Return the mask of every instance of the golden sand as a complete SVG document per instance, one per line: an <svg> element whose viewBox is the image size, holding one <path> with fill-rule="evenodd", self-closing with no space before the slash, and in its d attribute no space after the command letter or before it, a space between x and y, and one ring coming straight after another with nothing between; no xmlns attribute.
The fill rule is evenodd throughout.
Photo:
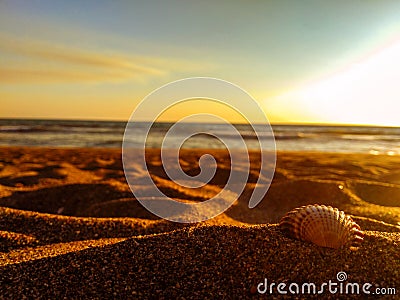
<svg viewBox="0 0 400 300"><path fill-rule="evenodd" d="M400 275L400 157L371 155L285 152L278 154L276 173L268 194L258 207L248 209L248 200L258 176L258 153L251 153L251 167L249 179L245 190L237 202L226 212L206 222L190 225L172 223L156 217L143 208L133 196L125 180L119 150L103 149L59 149L2 147L0 151L0 298L8 299L35 298L180 298L251 298L265 295L257 294L257 285L266 278L271 282L312 282L319 284L335 279L339 271L347 272L349 282L370 282L374 287L399 287ZM285 213L295 207L316 203L335 206L351 215L365 232L365 240L359 249L328 249L291 239L282 234L276 224ZM162 168L158 150L148 151L147 160L154 181L165 194L178 200L204 201L216 194L223 188L229 175L229 159L224 151L211 151L218 162L218 173L206 187L195 189L183 188L169 180ZM187 173L194 175L199 172L198 159L203 152L199 151L181 151L180 164ZM314 297L335 299L340 296L325 293ZM268 297L280 297L276 293Z"/></svg>

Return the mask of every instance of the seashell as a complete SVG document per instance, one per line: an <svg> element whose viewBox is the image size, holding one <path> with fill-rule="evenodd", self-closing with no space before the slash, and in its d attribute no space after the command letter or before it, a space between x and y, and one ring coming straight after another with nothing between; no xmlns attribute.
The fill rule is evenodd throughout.
<svg viewBox="0 0 400 300"><path fill-rule="evenodd" d="M352 218L339 209L329 206L314 204L316 205L309 205L296 208L286 214L281 220L279 225L282 230L292 237L304 241L309 241L319 246L332 248L336 249L345 246L357 247L363 240L364 235L359 225L354 222Z"/></svg>

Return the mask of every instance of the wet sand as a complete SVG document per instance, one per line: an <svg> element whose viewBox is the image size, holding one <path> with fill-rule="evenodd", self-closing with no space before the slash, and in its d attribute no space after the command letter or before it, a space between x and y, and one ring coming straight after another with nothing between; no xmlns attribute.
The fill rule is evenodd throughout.
<svg viewBox="0 0 400 300"><path fill-rule="evenodd" d="M374 287L398 287L400 278L400 156L286 152L278 153L275 176L265 199L254 209L248 209L248 200L258 176L259 167L259 153L250 153L251 165L249 177L245 190L235 204L224 213L211 220L197 224L179 224L160 219L143 208L130 191L123 173L120 149L66 149L1 147L0 153L0 299L39 298L187 298L249 298L266 297L257 292L257 286L267 278L269 282L301 283L310 282L317 284L335 280L338 272L347 272L348 282L371 283ZM365 240L359 249L329 249L288 238L279 230L277 223L284 214L295 207L316 203L335 206L351 215L365 232ZM164 193L173 198L184 201L204 201L216 194L223 188L229 175L229 158L225 151L211 150L218 163L218 171L213 180L203 188L187 189L173 183L163 171L158 150L148 151L147 161L153 180ZM181 166L188 174L195 175L199 172L198 159L203 151L182 151L180 159ZM336 299L340 296L325 292L319 297ZM281 297L276 290L269 297Z"/></svg>

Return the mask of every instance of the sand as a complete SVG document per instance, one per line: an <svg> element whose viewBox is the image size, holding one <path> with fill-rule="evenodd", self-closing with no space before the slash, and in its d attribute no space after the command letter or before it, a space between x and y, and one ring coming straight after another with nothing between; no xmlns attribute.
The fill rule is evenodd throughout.
<svg viewBox="0 0 400 300"><path fill-rule="evenodd" d="M347 282L372 285L371 292L378 288L400 288L400 156L285 152L278 153L276 172L267 197L254 209L247 208L248 200L258 176L259 164L259 153L250 153L251 169L246 189L236 203L227 211L211 220L191 225L173 223L156 217L143 208L133 196L125 180L121 160L121 152L117 149L65 149L0 147L0 299L42 298L50 299L115 298L203 299L228 298L286 298L275 289L272 294L260 294L256 288L267 279L267 283L314 283L318 286L330 280L337 282L336 275L341 271L348 275ZM313 203L332 205L352 216L365 232L365 239L359 249L345 248L334 250L291 239L283 234L277 225L281 217L292 208ZM177 185L169 180L162 168L158 150L148 151L147 162L155 183L168 196L184 201L204 201L216 194L223 188L229 175L229 161L225 151L211 150L218 163L218 171L213 180L205 187L191 190ZM181 151L181 166L189 174L195 175L199 172L198 159L204 151ZM349 295L332 294L325 290L323 294L312 297L327 299L348 298ZM311 296L298 294L296 298L303 299Z"/></svg>

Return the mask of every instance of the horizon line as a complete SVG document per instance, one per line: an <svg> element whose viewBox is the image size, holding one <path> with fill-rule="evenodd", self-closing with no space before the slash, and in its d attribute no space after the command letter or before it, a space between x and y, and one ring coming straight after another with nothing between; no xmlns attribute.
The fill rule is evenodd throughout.
<svg viewBox="0 0 400 300"><path fill-rule="evenodd" d="M315 126L338 127L377 127L396 128L400 126L393 125L371 124L342 123L304 122L270 122L270 125L275 126ZM44 117L40 118L32 117L25 118L21 117L0 117L0 120L8 120L45 121L60 121L93 122L115 122L126 123L130 120L115 119L111 119L91 118L87 119L77 118L54 118L52 117L48 118ZM207 124L222 124L224 123L204 122L189 122L187 123L200 124L204 123ZM175 123L177 121L158 121L154 123L163 123L167 124L171 123ZM231 124L237 125L248 124L243 122L232 122ZM134 121L140 123L147 123L152 121L140 120L142 121ZM266 123L254 122L254 125L264 124Z"/></svg>

